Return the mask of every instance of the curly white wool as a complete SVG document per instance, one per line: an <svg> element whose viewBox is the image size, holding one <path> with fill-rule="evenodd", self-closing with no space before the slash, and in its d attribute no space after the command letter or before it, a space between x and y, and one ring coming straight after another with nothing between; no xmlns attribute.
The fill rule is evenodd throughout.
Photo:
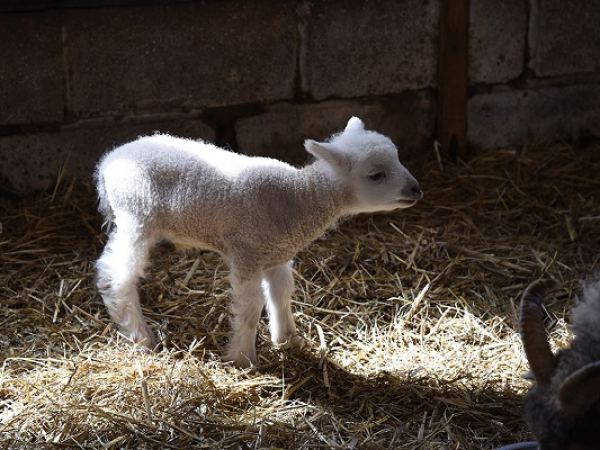
<svg viewBox="0 0 600 450"><path fill-rule="evenodd" d="M142 314L136 284L147 266L150 249L162 239L179 245L214 250L221 253L229 266L232 289L232 334L225 359L244 367L256 362L255 340L258 321L265 302L270 318L270 332L273 343L299 347L304 343L297 334L291 309L293 286L291 259L297 252L318 237L343 216L360 213L411 207L423 196L418 183L399 161L396 148L389 138L365 128L359 118L350 119L344 131L333 136L326 142L305 141L306 150L316 157L313 163L300 169L270 158L245 156L222 149L208 143L158 134L141 138L110 151L99 163L96 174L101 213L112 227L107 244L97 263L97 285L111 317L119 326L122 333L134 342L151 348L154 342L152 333Z"/></svg>

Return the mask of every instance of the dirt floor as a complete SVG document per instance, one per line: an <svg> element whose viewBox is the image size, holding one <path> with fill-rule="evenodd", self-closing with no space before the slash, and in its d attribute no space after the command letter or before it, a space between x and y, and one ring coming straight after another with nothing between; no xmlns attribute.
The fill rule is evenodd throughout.
<svg viewBox="0 0 600 450"><path fill-rule="evenodd" d="M391 213L359 216L345 221L299 254L295 263L297 289L294 298L295 321L310 345L306 352L285 352L270 345L264 317L258 334L259 367L240 371L219 360L229 330L227 271L216 253L193 251L184 253L164 244L153 253L153 264L140 289L145 312L161 344L154 354L126 346L112 325L93 284L93 264L105 242L92 188L86 181L59 181L55 192L24 200L0 195L0 444L6 448L205 449L492 449L508 443L533 439L521 418L521 404L529 383L520 377L528 368L519 339L516 315L520 295L529 282L541 276L556 279L560 286L546 302L548 328L553 349L569 344L568 311L585 281L596 276L600 268L600 147L574 149L565 145L537 145L518 150L508 149L484 153L458 165L413 161L406 165L420 181L426 197L416 207Z"/></svg>

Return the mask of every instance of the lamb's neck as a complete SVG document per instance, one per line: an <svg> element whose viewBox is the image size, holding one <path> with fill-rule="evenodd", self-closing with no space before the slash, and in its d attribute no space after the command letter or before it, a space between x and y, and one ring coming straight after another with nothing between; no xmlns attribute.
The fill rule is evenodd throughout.
<svg viewBox="0 0 600 450"><path fill-rule="evenodd" d="M342 183L334 178L333 174L327 172L326 168L320 167L318 162L316 162L299 170L295 181L297 196L297 200L300 202L299 209L305 211L305 220L314 226L318 224L327 229L341 217L349 214L349 206L351 202L352 195L347 187Z"/></svg>

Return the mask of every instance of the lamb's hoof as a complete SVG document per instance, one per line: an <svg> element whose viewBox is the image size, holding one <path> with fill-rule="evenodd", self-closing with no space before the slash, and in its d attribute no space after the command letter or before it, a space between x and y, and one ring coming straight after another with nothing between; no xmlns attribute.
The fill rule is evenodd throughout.
<svg viewBox="0 0 600 450"><path fill-rule="evenodd" d="M276 347L286 350L290 350L297 351L301 352L308 348L308 342L304 338L297 334L294 334L289 336L284 342L280 343L275 343Z"/></svg>
<svg viewBox="0 0 600 450"><path fill-rule="evenodd" d="M131 346L139 349L149 351L153 351L156 345L152 334L145 333L142 335L138 333L120 333L126 343Z"/></svg>
<svg viewBox="0 0 600 450"><path fill-rule="evenodd" d="M223 356L222 360L225 362L229 362L233 363L234 367L241 369L247 369L253 367L256 363L256 357L251 358L240 352L235 352L229 351Z"/></svg>

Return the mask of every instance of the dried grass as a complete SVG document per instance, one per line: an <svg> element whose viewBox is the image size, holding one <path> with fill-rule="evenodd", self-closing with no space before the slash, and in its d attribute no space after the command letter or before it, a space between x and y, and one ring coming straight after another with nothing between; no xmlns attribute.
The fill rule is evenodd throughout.
<svg viewBox="0 0 600 450"><path fill-rule="evenodd" d="M180 253L164 245L154 253L154 263L141 290L145 311L162 342L161 351L150 354L122 345L93 286L93 262L104 244L92 188L84 182L60 183L53 194L21 200L0 196L0 303L0 441L8 448L202 449L321 448L368 449L491 449L506 443L531 439L521 419L520 405L528 384L519 377L527 369L517 332L515 302L531 279L544 275L560 280L561 288L546 305L552 346L563 347L569 338L565 315L581 281L598 271L600 251L600 150L538 145L523 149L488 152L458 166L439 167L436 161L410 165L427 194L417 207L391 214L355 217L301 253L296 261L297 287L294 304L298 327L312 345L305 353L287 354L271 347L263 320L259 338L260 368L247 371L236 370L218 360L228 331L226 270L216 255L207 252Z"/></svg>

